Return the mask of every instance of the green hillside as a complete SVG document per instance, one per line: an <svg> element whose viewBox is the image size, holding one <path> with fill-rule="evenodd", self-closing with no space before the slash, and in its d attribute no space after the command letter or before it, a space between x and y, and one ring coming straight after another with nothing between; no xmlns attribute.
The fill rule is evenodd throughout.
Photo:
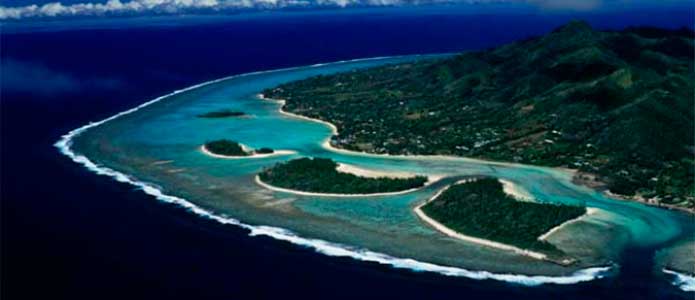
<svg viewBox="0 0 695 300"><path fill-rule="evenodd" d="M286 84L264 92L268 97L287 99L285 110L334 123L341 133L330 141L335 147L375 153L406 154L446 154L550 166L565 166L596 175L596 179L585 183L625 195L640 195L646 198L658 197L660 202L690 208L695 207L693 180L694 156L694 104L695 73L693 68L694 34L691 30L666 30L651 28L631 28L618 32L596 31L584 22L572 22L542 37L531 38L489 50L463 53L450 58L393 65L326 76L320 76Z"/></svg>

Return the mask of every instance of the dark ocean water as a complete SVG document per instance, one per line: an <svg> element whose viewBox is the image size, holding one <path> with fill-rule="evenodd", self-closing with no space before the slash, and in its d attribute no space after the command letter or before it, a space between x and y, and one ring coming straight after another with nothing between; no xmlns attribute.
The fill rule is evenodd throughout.
<svg viewBox="0 0 695 300"><path fill-rule="evenodd" d="M691 9L548 15L503 13L479 15L445 10L421 15L411 10L378 9L351 13L327 13L296 16L266 14L254 17L207 20L194 18L159 20L156 27L143 18L136 21L106 21L72 30L59 23L42 24L42 32L28 32L15 23L1 36L2 54L1 159L2 233L2 299L34 299L40 297L71 299L209 298L218 299L336 298L507 299L693 299L693 294L685 294L670 285L667 279L657 280L651 274L651 249L632 250L623 258L632 262L615 277L579 285L527 287L492 281L480 281L407 271L341 258L327 257L301 247L263 237L247 237L247 231L202 219L182 209L159 202L127 185L93 174L59 154L51 145L63 134L90 121L96 121L170 91L215 78L246 72L365 57L421 53L436 53L485 48L532 35L540 35L573 18L585 18L598 28L617 29L629 25L694 26Z"/></svg>

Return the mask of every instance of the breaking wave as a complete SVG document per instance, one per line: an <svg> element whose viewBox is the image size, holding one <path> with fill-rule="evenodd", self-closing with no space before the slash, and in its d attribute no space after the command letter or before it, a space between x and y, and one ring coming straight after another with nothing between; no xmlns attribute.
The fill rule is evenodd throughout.
<svg viewBox="0 0 695 300"><path fill-rule="evenodd" d="M674 275L675 277L672 282L672 284L678 287L682 290L688 292L695 292L695 276L688 275L667 269L663 269L663 272L667 274Z"/></svg>
<svg viewBox="0 0 695 300"><path fill-rule="evenodd" d="M162 96L97 122L93 122L73 130L63 136L54 145L63 154L94 173L111 177L119 182L131 184L139 188L146 193L161 201L178 205L197 215L225 224L239 226L250 231L249 236L265 236L313 249L317 252L328 256L349 257L358 260L377 263L403 269L432 272L448 276L457 276L480 280L491 279L531 286L549 283L554 284L572 284L594 280L607 276L611 272L612 266L595 267L579 270L570 275L562 276L550 276L496 273L485 271L477 271L454 267L438 265L407 258L400 258L362 248L353 247L346 245L317 239L302 237L286 229L269 226L255 226L243 223L236 219L214 213L180 197L165 194L161 189L153 184L141 181L134 177L104 166L98 165L82 154L74 152L71 146L74 138L91 128L98 126L120 117L137 111L142 108L172 96L207 85L237 77L303 68L307 67L296 67L267 71L255 72L231 76L202 83ZM383 59L384 57L371 58L342 61L335 63L342 63L371 60ZM308 67L319 67L327 64L317 64ZM694 282L690 281L688 286L692 286Z"/></svg>

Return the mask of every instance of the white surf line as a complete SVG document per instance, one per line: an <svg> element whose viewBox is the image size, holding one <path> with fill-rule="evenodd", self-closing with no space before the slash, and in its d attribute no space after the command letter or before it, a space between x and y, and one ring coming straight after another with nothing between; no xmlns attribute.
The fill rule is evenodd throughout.
<svg viewBox="0 0 695 300"><path fill-rule="evenodd" d="M583 221L585 219L591 215L592 215L598 212L599 208L587 207L586 212L582 215L576 218L567 221L555 227L554 227L542 235L538 237L538 240L544 241L545 240L554 233L572 224Z"/></svg>
<svg viewBox="0 0 695 300"><path fill-rule="evenodd" d="M434 200L447 190L453 185L475 181L475 179L465 179L456 182L441 189L433 196L427 200L421 203L414 208L414 211L419 218L432 227L450 237L502 250L509 251L536 259L543 260L547 260L548 258L546 254L541 253L520 248L510 245L489 240L465 235L449 228L426 215L421 208L425 205Z"/></svg>
<svg viewBox="0 0 695 300"><path fill-rule="evenodd" d="M265 236L313 249L319 253L330 256L343 257L348 257L358 260L392 266L392 267L417 271L425 271L438 273L447 276L456 276L479 280L485 280L489 279L514 283L531 286L545 284L574 284L604 278L611 270L612 266L594 267L579 270L569 275L559 276L533 275L498 273L494 273L487 271L478 271L429 263L407 258L400 258L362 248L358 248L350 246L317 239L300 237L291 231L278 227L249 225L232 218L222 215L218 215L194 204L185 199L171 195L164 194L156 185L141 181L133 177L107 167L97 165L85 156L74 152L72 148L72 140L89 129L98 126L174 95L206 85L237 77L303 68L303 66L283 69L255 72L227 77L199 84L162 96L97 122L93 122L73 130L64 135L54 145L62 153L78 164L97 174L111 177L118 182L127 183L139 188L145 193L152 196L161 201L178 205L195 214L224 224L235 225L250 231L249 236ZM322 63L313 67L323 66Z"/></svg>
<svg viewBox="0 0 695 300"><path fill-rule="evenodd" d="M667 274L675 276L674 280L671 283L679 288L684 291L689 292L695 292L695 276L690 275L678 272L664 268L662 271Z"/></svg>
<svg viewBox="0 0 695 300"><path fill-rule="evenodd" d="M205 145L201 145L199 148L200 151L206 155L216 158L225 159L247 159L264 158L269 157L289 155L296 154L296 151L288 150L276 150L272 153L266 153L260 154L254 153L249 155L243 156L230 156L218 154L213 153L208 150ZM242 148L244 148L244 151L249 152L248 148L242 145Z"/></svg>

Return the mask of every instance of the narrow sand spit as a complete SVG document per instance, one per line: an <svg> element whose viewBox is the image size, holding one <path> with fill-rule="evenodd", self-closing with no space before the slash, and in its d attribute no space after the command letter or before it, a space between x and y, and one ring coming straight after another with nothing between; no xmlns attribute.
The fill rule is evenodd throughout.
<svg viewBox="0 0 695 300"><path fill-rule="evenodd" d="M229 156L217 154L211 152L203 145L198 149L203 153L209 156L217 158L226 159L242 159L261 158L277 156L296 154L296 151L286 150L275 150L273 153L261 154L254 153L250 155L244 156ZM250 151L248 147L242 145L243 151Z"/></svg>
<svg viewBox="0 0 695 300"><path fill-rule="evenodd" d="M275 191L307 196L341 197L362 197L383 196L398 195L413 192L421 189L445 177L441 175L429 175L427 181L423 186L402 191L378 193L358 194L346 194L326 193L308 192L276 187L268 184L261 181L259 176L255 176L256 183L265 188ZM417 176L418 175L405 172L395 172L383 171L369 170L346 164L339 163L336 170L340 172L353 174L358 176L374 178L379 177L401 178L405 178Z"/></svg>
<svg viewBox="0 0 695 300"><path fill-rule="evenodd" d="M570 220L567 221L551 229L550 230L539 237L538 236L538 240L545 240L554 233L562 229L571 224L582 221L591 215L598 213L601 209L591 207L587 207L586 209L586 213L574 219Z"/></svg>
<svg viewBox="0 0 695 300"><path fill-rule="evenodd" d="M154 166L166 164L169 164L175 161L171 160L159 160L161 161L156 161L151 163L150 165Z"/></svg>
<svg viewBox="0 0 695 300"><path fill-rule="evenodd" d="M372 178L386 177L391 178L408 178L412 177L417 176L417 174L405 172L391 171L382 171L365 169L352 165L341 163L339 163L336 169L339 172L352 174L363 177ZM441 178L440 176L434 176L437 180ZM429 181L431 181L433 177L428 177Z"/></svg>
<svg viewBox="0 0 695 300"><path fill-rule="evenodd" d="M502 179L497 179L503 186L503 191L507 194L518 200L532 202L534 198L526 190L514 183L510 181Z"/></svg>
<svg viewBox="0 0 695 300"><path fill-rule="evenodd" d="M305 196L333 197L351 198L358 197L364 197L387 196L398 195L413 192L423 188L423 187L414 188L406 190L394 192L379 193L359 194L346 194L326 193L308 192L289 189L277 187L270 185L261 181L258 175L255 178L255 182L262 187L271 190L281 192L288 193Z"/></svg>

